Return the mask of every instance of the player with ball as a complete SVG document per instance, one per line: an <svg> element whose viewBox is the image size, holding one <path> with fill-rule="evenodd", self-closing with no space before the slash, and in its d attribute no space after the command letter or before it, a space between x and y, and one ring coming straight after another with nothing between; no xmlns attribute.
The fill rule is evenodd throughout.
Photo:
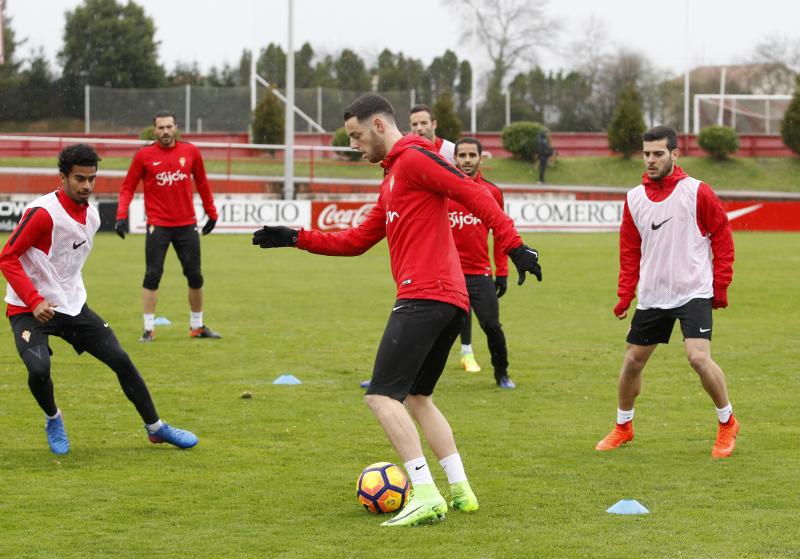
<svg viewBox="0 0 800 559"><path fill-rule="evenodd" d="M413 135L403 136L397 127L392 105L378 94L365 94L345 109L344 119L351 146L372 163L380 163L385 171L378 202L363 222L353 229L332 233L267 226L255 232L252 243L265 248L292 246L322 255L355 256L364 253L386 236L397 293L378 351L365 401L383 428L409 475L414 494L404 508L383 526L409 526L445 516L448 505L435 485L423 452L415 419L445 472L450 486L450 507L464 511L475 511L479 504L471 488L448 422L431 397L453 344L461 330L469 307L469 296L449 224L448 198L456 199L486 223L495 233L495 240L512 259L523 283L527 271L542 280L537 251L523 245L511 219L503 212L485 186L477 184L438 155L429 140Z"/></svg>

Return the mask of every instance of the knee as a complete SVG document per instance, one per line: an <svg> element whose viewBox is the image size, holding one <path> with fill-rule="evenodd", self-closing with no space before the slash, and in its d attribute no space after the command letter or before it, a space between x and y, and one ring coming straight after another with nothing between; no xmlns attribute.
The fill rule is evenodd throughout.
<svg viewBox="0 0 800 559"><path fill-rule="evenodd" d="M48 349L44 347L35 352L31 349L27 350L22 357L28 371L28 376L29 384L33 383L38 384L47 382L50 377L50 362Z"/></svg>
<svg viewBox="0 0 800 559"><path fill-rule="evenodd" d="M203 277L199 269L194 270L184 270L184 275L187 280L189 288L195 289L199 289L203 287L204 282Z"/></svg>
<svg viewBox="0 0 800 559"><path fill-rule="evenodd" d="M416 417L419 411L421 410L429 404L432 398L428 396L418 395L408 395L405 400L404 404L411 414Z"/></svg>
<svg viewBox="0 0 800 559"><path fill-rule="evenodd" d="M694 351L687 353L687 358L691 366L694 370L699 371L705 370L708 366L710 362L710 356L707 352L701 351Z"/></svg>
<svg viewBox="0 0 800 559"><path fill-rule="evenodd" d="M94 356L104 363L117 373L124 373L132 368L132 362L129 356L119 343L115 337L110 337L100 344L93 352Z"/></svg>
<svg viewBox="0 0 800 559"><path fill-rule="evenodd" d="M155 291L158 289L163 272L163 268L147 267L146 270L143 282L143 288Z"/></svg>
<svg viewBox="0 0 800 559"><path fill-rule="evenodd" d="M635 373L640 373L643 369L648 359L634 352L629 351L626 355L624 361L624 366L627 371Z"/></svg>
<svg viewBox="0 0 800 559"><path fill-rule="evenodd" d="M389 398L386 396L375 394L366 394L365 397L365 402L372 412L376 415L383 409L385 408L388 403Z"/></svg>
<svg viewBox="0 0 800 559"><path fill-rule="evenodd" d="M480 323L482 330L489 336L495 335L502 334L502 326L498 320L493 320L489 321Z"/></svg>

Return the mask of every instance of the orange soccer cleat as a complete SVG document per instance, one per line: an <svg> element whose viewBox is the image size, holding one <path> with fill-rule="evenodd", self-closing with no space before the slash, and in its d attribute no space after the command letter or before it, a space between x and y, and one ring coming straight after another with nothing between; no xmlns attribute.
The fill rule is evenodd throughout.
<svg viewBox="0 0 800 559"><path fill-rule="evenodd" d="M634 438L634 433L632 425L632 420L623 424L615 424L615 428L595 446L595 450L604 451L613 450L630 441Z"/></svg>
<svg viewBox="0 0 800 559"><path fill-rule="evenodd" d="M732 453L735 447L736 437L741 426L732 414L727 423L719 423L718 434L711 454L713 458L720 458L729 457Z"/></svg>

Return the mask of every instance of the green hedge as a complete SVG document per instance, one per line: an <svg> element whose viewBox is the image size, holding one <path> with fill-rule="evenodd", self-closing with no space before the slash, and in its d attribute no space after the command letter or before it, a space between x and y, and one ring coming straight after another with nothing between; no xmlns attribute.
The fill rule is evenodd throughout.
<svg viewBox="0 0 800 559"><path fill-rule="evenodd" d="M712 125L702 129L698 137L698 143L701 148L714 158L722 160L737 151L739 146L739 139L737 133L733 128L726 126Z"/></svg>
<svg viewBox="0 0 800 559"><path fill-rule="evenodd" d="M508 125L502 129L502 139L503 147L517 158L530 161L535 160L538 155L538 147L539 145L538 136L540 132L547 129L541 123L530 121L520 121Z"/></svg>

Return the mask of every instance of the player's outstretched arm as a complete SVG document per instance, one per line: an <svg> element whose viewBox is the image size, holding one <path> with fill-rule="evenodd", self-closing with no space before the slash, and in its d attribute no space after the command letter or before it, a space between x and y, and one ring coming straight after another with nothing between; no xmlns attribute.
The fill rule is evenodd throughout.
<svg viewBox="0 0 800 559"><path fill-rule="evenodd" d="M298 230L283 226L265 226L253 233L252 244L264 248L269 248L292 247L296 245L298 236Z"/></svg>

